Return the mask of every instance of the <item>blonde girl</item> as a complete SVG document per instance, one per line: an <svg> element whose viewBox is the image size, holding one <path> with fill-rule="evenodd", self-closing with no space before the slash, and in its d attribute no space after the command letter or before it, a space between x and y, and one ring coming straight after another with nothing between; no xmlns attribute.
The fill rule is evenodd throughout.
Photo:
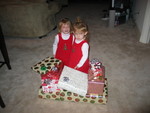
<svg viewBox="0 0 150 113"><path fill-rule="evenodd" d="M65 64L63 65L68 65L69 60L71 51L72 50L73 34L71 33L72 29L72 25L71 21L67 18L63 18L59 23L58 25L58 29L59 33L55 36L55 40L53 44L53 54L55 58L62 60L62 62Z"/></svg>
<svg viewBox="0 0 150 113"><path fill-rule="evenodd" d="M73 25L73 32L75 37L74 42L73 44L71 53L69 63L69 67L73 68L77 70L81 71L85 73L88 73L89 67L89 45L86 39L87 39L88 31L88 26L79 18L78 17L76 21Z"/></svg>

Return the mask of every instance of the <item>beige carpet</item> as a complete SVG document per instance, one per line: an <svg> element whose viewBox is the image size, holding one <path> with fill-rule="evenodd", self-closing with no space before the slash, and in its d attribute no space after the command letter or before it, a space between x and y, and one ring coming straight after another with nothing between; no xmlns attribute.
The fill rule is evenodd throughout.
<svg viewBox="0 0 150 113"><path fill-rule="evenodd" d="M149 99L150 89L150 44L145 44L139 43L139 34L137 28L131 20L124 24L118 26L113 29L108 29L108 21L102 21L101 18L103 15L102 11L106 5L102 4L70 4L69 6L64 8L61 12L56 15L57 21L63 17L67 17L74 21L76 16L80 16L85 19L89 26L90 32L90 58L96 58L100 59L103 64L106 68L106 77L108 78L109 88L109 94L108 101L107 105L92 104L67 102L63 102L51 100L44 100L38 98L38 89L40 85L40 75L34 72L29 68L36 63L48 56L52 56L52 44L54 40L54 37L58 30L53 31L46 37L42 39L35 38L31 39L27 38L6 38L6 42L8 50L12 68L12 70L8 70L5 64L0 70L0 91L6 106L4 109L0 108L0 113L146 113L150 112L150 97ZM2 56L0 56L0 60L2 60Z"/></svg>

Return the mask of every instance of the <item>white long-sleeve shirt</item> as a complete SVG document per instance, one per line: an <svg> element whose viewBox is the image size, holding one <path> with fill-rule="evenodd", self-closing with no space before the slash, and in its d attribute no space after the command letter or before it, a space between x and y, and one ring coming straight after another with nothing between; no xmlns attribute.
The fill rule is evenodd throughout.
<svg viewBox="0 0 150 113"><path fill-rule="evenodd" d="M86 43L84 43L81 48L82 54L83 55L78 64L77 63L77 67L79 67L79 69L82 65L83 67L83 65L87 59L88 58L89 50L89 45ZM79 41L77 40L74 41L77 43L77 44L81 42L82 41L84 40Z"/></svg>

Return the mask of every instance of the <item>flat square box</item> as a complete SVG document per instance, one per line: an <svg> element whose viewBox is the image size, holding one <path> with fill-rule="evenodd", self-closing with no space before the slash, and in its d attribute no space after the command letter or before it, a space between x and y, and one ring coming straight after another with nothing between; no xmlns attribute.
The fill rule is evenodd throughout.
<svg viewBox="0 0 150 113"><path fill-rule="evenodd" d="M71 92L76 93L80 95L85 96L87 94L88 82L88 76L87 74L71 68L66 66L64 66L64 67L59 80L58 83L58 87L62 88L63 89L67 90Z"/></svg>

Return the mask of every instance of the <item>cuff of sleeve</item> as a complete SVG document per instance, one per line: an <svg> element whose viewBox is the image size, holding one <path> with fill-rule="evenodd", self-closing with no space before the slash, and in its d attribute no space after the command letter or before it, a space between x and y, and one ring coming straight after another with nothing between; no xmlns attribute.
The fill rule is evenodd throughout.
<svg viewBox="0 0 150 113"><path fill-rule="evenodd" d="M78 64L77 67L79 68L83 65Z"/></svg>

